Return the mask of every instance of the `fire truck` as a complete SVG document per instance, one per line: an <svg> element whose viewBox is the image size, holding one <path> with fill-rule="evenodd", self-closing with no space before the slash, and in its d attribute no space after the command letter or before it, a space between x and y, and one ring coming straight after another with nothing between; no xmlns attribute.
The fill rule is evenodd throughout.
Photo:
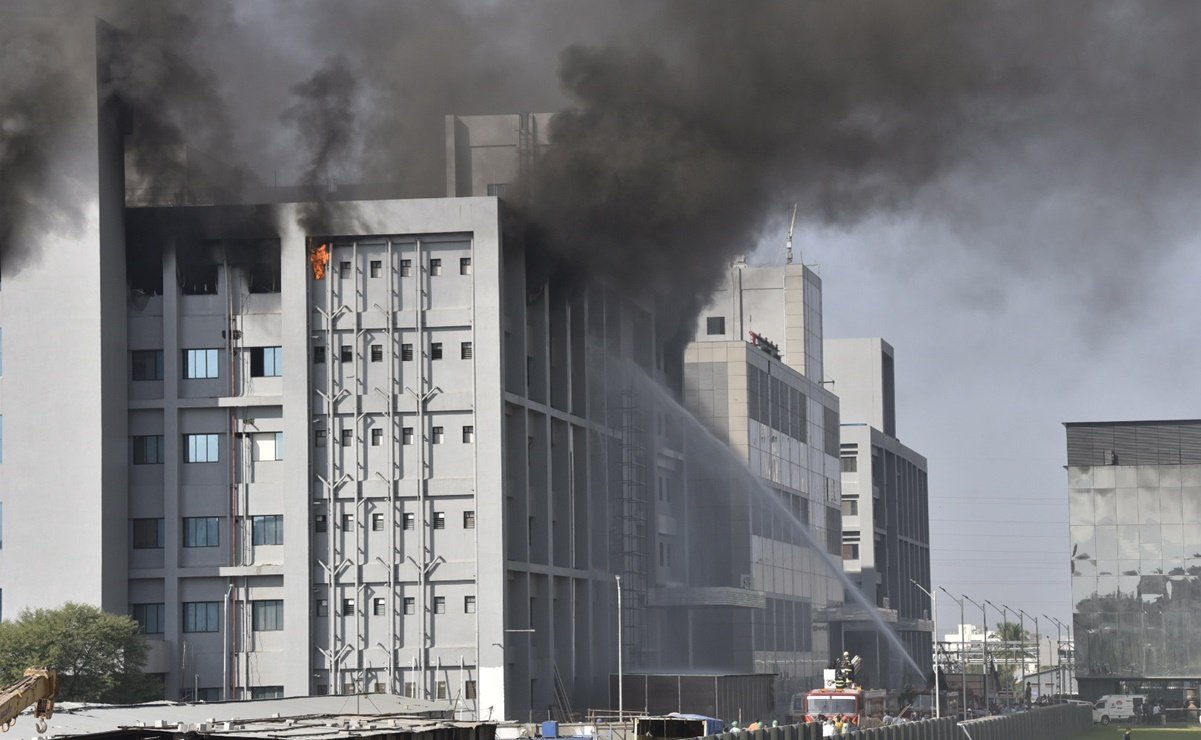
<svg viewBox="0 0 1201 740"><path fill-rule="evenodd" d="M822 716L830 718L841 717L848 719L857 727L862 727L866 718L883 716L887 704L887 692L882 689L866 689L855 682L854 675L861 661L857 656L853 659L845 654L834 668L823 670L823 688L793 695L791 710L792 719L796 722L812 723Z"/></svg>

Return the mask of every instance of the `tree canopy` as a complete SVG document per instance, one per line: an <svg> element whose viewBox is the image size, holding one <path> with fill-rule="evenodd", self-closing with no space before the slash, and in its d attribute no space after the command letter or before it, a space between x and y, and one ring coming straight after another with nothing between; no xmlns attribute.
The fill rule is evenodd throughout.
<svg viewBox="0 0 1201 740"><path fill-rule="evenodd" d="M148 648L147 640L139 631L138 622L127 616L118 616L86 604L68 603L57 609L24 610L17 619L0 622L0 681L5 686L19 679L28 667L50 667L59 672L59 701L131 703L161 698L161 684L153 677L142 672Z"/></svg>

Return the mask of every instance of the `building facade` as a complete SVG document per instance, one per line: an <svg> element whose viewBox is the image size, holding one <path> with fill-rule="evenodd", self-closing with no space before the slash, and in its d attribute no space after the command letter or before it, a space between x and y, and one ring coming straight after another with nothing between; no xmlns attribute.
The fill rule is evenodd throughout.
<svg viewBox="0 0 1201 740"><path fill-rule="evenodd" d="M1196 698L1201 682L1201 647L1198 636L1201 625L1201 591L1197 586L1201 571L1201 420L1094 422L1066 423L1071 569L1076 677L1082 697L1093 698L1108 693L1143 693L1166 699Z"/></svg>
<svg viewBox="0 0 1201 740"><path fill-rule="evenodd" d="M691 554L696 563L715 558L738 565L735 573L755 597L732 616L754 672L775 674L777 702L784 710L792 694L822 685L822 672L840 641L837 625L831 625L829 615L837 611L846 595L838 575L841 534L838 417L838 399L821 385L821 283L816 274L804 266L752 267L736 263L708 306L700 313L694 341L685 349L684 405L712 432L722 450L707 453L698 441L689 450L690 471L702 473L698 481L690 481L689 496L705 489L705 480L721 482L713 496L723 508L714 521L713 538ZM713 460L712 470L699 464L698 459Z"/></svg>
<svg viewBox="0 0 1201 740"><path fill-rule="evenodd" d="M845 569L881 617L889 624L925 675L917 676L887 640L880 640L875 624L859 618L843 623L844 647L863 656L872 685L896 690L924 683L931 667L933 624L929 597L912 584L931 591L930 569L927 459L900 442L896 435L894 349L880 338L825 340L824 347L826 372L842 405L841 443L842 485L842 555Z"/></svg>

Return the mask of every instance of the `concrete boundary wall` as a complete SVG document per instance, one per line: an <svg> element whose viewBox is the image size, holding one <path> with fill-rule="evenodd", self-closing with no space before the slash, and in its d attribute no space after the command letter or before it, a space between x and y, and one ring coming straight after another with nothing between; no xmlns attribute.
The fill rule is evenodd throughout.
<svg viewBox="0 0 1201 740"><path fill-rule="evenodd" d="M1083 705L1058 705L1015 714L990 717L959 723L953 718L934 719L863 730L849 735L864 740L1015 740L1064 740L1089 730L1092 726L1091 708ZM815 724L798 724L710 736L702 740L822 740L822 726Z"/></svg>

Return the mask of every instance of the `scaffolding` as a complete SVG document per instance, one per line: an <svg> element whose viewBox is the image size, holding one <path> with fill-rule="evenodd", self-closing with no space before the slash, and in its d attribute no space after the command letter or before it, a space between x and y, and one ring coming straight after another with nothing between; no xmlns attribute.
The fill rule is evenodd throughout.
<svg viewBox="0 0 1201 740"><path fill-rule="evenodd" d="M648 520L647 487L647 453L641 409L636 393L629 386L623 391L621 415L621 460L622 482L621 521L622 555L620 565L623 586L622 625L622 645L628 667L640 666L646 650L644 644L648 582L647 571L647 524Z"/></svg>

